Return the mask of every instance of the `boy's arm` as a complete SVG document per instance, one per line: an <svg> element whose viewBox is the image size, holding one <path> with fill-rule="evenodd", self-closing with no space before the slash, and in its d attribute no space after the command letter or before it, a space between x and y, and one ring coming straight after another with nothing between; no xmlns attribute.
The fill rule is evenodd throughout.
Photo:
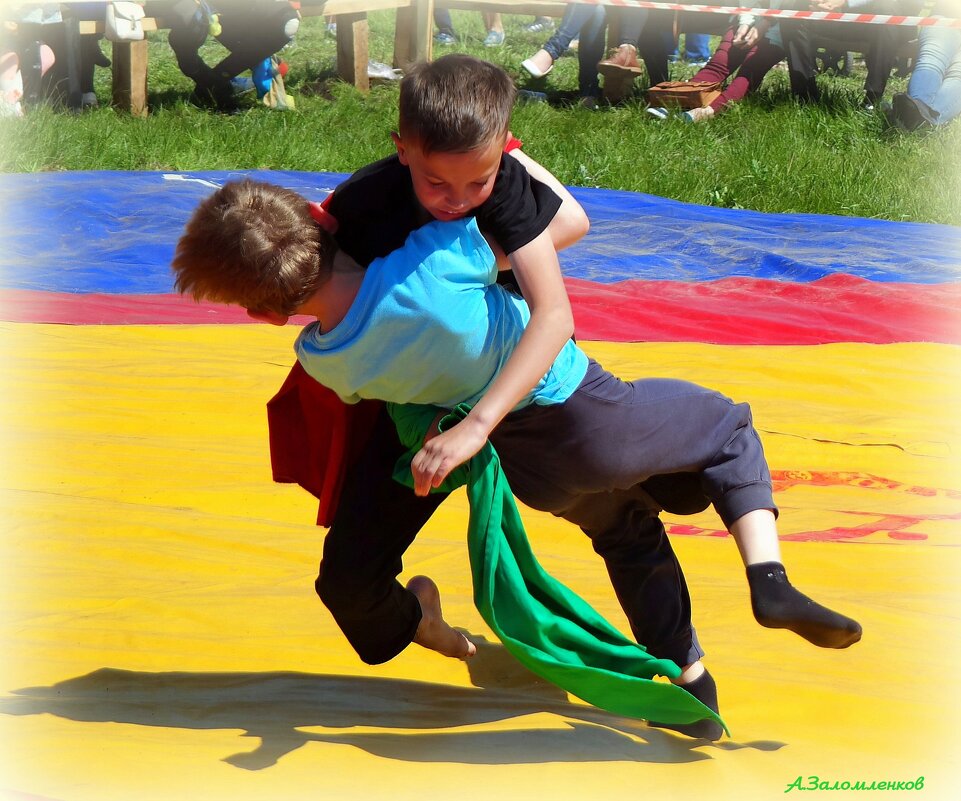
<svg viewBox="0 0 961 801"><path fill-rule="evenodd" d="M523 165L531 177L548 186L562 200L561 205L548 227L551 240L557 252L575 243L588 233L590 226L589 220L583 209L563 184L550 172L520 149L513 149L508 154Z"/></svg>
<svg viewBox="0 0 961 801"><path fill-rule="evenodd" d="M549 188L560 202L547 227L554 249L559 251L575 243L588 233L590 226L589 218L581 206L564 185L549 171L517 147L506 152L508 156L521 165L531 178ZM499 269L505 270L510 269L510 263L501 244L488 236L488 241L495 255Z"/></svg>
<svg viewBox="0 0 961 801"><path fill-rule="evenodd" d="M426 495L432 487L438 487L450 472L478 452L496 426L539 381L550 368L561 349L574 333L573 316L550 233L547 229L511 255L510 261L520 288L531 310L530 320L512 354L486 393L475 405L466 418L447 431L427 441L411 463L416 495Z"/></svg>

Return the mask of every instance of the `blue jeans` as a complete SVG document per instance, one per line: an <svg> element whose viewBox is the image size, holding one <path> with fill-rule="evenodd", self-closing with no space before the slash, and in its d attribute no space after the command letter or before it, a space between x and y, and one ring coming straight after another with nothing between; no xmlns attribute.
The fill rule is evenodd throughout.
<svg viewBox="0 0 961 801"><path fill-rule="evenodd" d="M922 28L919 34L919 50L913 73L909 82L907 93L910 97L927 105L934 114L933 124L944 125L961 114L961 30L934 26Z"/></svg>
<svg viewBox="0 0 961 801"><path fill-rule="evenodd" d="M543 49L547 51L556 62L567 50L572 40L578 37L583 27L589 23L597 14L599 6L593 4L581 3L570 3L567 7L559 25L553 36L544 44ZM603 20L603 12L600 16Z"/></svg>
<svg viewBox="0 0 961 801"><path fill-rule="evenodd" d="M687 62L705 62L709 60L711 56L710 45L710 38L709 34L703 33L684 33L684 57ZM668 57L673 61L678 60L679 54L679 48L676 44L673 51Z"/></svg>

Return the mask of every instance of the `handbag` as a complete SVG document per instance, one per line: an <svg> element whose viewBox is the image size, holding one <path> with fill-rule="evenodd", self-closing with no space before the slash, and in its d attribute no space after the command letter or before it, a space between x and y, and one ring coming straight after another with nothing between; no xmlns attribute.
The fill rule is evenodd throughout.
<svg viewBox="0 0 961 801"><path fill-rule="evenodd" d="M666 81L649 88L647 95L648 101L652 106L676 106L686 109L700 108L707 105L720 95L722 87L721 82L699 81Z"/></svg>
<svg viewBox="0 0 961 801"><path fill-rule="evenodd" d="M105 22L105 37L112 42L139 41L145 38L143 23L145 12L141 4L124 0L117 0L107 4Z"/></svg>

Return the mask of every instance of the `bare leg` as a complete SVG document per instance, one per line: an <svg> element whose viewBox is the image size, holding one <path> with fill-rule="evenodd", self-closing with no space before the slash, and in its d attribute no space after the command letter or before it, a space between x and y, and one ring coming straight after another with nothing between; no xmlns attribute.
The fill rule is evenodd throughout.
<svg viewBox="0 0 961 801"><path fill-rule="evenodd" d="M426 648L434 650L443 655L460 659L467 659L475 655L477 647L461 634L449 626L443 618L438 587L432 580L425 576L415 576L407 583L407 589L417 597L420 603L423 615L413 641Z"/></svg>
<svg viewBox="0 0 961 801"><path fill-rule="evenodd" d="M860 640L862 629L856 621L822 606L794 588L788 580L781 558L774 515L768 509L751 511L734 522L730 528L744 563L751 592L752 608L756 619L763 626L770 628L787 628L819 647L832 648L846 648Z"/></svg>
<svg viewBox="0 0 961 801"><path fill-rule="evenodd" d="M735 541L745 567L763 562L781 561L781 556L774 514L768 509L758 509L744 515L732 523L730 530Z"/></svg>

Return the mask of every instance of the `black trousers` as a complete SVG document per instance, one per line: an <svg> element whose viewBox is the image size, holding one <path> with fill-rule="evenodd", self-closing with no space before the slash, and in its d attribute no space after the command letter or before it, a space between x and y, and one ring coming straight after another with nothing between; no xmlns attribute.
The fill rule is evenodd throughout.
<svg viewBox="0 0 961 801"><path fill-rule="evenodd" d="M899 26L876 24L857 24L837 22L782 20L780 24L781 35L788 61L791 91L798 99L815 102L821 98L816 79L817 70L816 57L819 37L852 45L848 49L864 49L867 72L865 83L865 96L867 101L875 103L882 97L897 57L897 52L904 40L904 32ZM902 13L899 0L875 0L864 13L889 14ZM785 8L808 9L808 4L803 1L785 4Z"/></svg>
<svg viewBox="0 0 961 801"><path fill-rule="evenodd" d="M490 436L515 495L530 507L555 514L581 527L606 565L610 579L636 639L654 655L686 665L703 655L691 622L691 602L684 575L659 516L661 511L691 515L713 504L727 525L753 509L774 508L769 473L747 404L735 404L718 393L687 382L659 379L623 382L592 362L578 390L563 404L545 407L533 406L508 415ZM402 449L386 412L378 421L364 456L347 478L335 521L326 538L316 590L361 658L370 664L389 660L409 644L420 620L419 602L397 582L403 554L444 497L436 494L421 499L389 477Z"/></svg>
<svg viewBox="0 0 961 801"><path fill-rule="evenodd" d="M170 2L156 0L148 5L150 13L168 17L172 22L168 40L182 72L203 89L225 84L242 72L253 67L283 48L290 40L285 30L287 23L297 18L296 11L286 3L279 3L274 0L252 0L242 3L209 3L212 8L219 12L222 31L217 39L230 53L212 68L202 60L198 51L209 35L208 22L197 14L197 6L194 0L174 0Z"/></svg>

